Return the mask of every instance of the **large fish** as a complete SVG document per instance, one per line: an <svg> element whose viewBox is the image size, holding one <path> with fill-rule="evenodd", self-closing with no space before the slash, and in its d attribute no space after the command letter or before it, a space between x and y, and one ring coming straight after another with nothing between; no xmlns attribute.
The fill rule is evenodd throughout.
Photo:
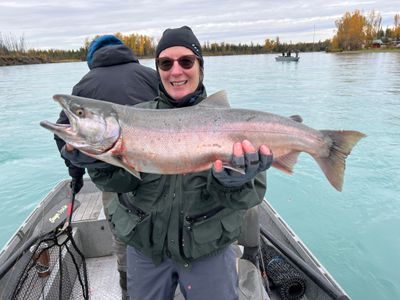
<svg viewBox="0 0 400 300"><path fill-rule="evenodd" d="M270 147L274 156L273 166L290 174L300 152L307 152L315 159L331 184L338 190L342 190L345 162L353 147L365 135L357 131L315 130L302 124L300 118L288 118L269 113L243 109L230 109L224 90L209 97L196 106L166 110L146 109L118 105L108 102L67 95L54 95L54 100L60 104L70 120L70 125L53 124L47 121L39 123L44 127L87 155L123 168L140 178L139 172L166 174L183 174L201 171L211 168L214 160L221 159L225 167L232 168L230 164L233 143L247 139L257 148L264 143Z"/></svg>

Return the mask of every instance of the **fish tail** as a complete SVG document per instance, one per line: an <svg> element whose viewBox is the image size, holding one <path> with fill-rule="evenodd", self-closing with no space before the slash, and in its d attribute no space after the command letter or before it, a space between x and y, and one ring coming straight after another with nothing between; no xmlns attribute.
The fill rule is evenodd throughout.
<svg viewBox="0 0 400 300"><path fill-rule="evenodd" d="M347 157L351 152L352 148L356 145L358 141L367 136L361 132L355 131L342 131L320 130L324 135L329 137L332 141L332 144L330 148L329 156L324 158L318 157L314 157L317 162L324 173L328 180L337 191L342 191L343 182L345 167L345 161Z"/></svg>

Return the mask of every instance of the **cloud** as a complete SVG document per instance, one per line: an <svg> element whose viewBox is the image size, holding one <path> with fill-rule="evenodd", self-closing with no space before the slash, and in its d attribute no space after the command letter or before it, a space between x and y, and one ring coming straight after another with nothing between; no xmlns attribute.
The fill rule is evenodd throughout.
<svg viewBox="0 0 400 300"><path fill-rule="evenodd" d="M279 36L281 41L303 41L322 40L333 37L336 21L347 11L351 12L358 9L364 12L377 11L381 13L384 26L392 25L394 16L398 9L398 0L372 1L328 1L316 0L308 1L290 0L285 2L273 0L223 1L206 0L202 1L165 0L157 2L145 0L139 0L130 2L119 0L80 1L72 0L67 1L45 0L16 0L0 2L0 24L1 32L6 34L10 33L18 37L23 35L30 47L39 48L77 49L83 45L85 38L91 38L97 34L107 34L119 32L126 34L135 32L148 35L157 40L166 28L190 25L201 42L262 43L265 39Z"/></svg>
<svg viewBox="0 0 400 300"><path fill-rule="evenodd" d="M346 7L344 8L352 7L356 7L356 8L360 6L365 5L375 4L377 2L375 1L358 1L360 2L354 1L351 2L347 1L341 1L343 2L332 3L334 4L329 4L326 6L335 7Z"/></svg>

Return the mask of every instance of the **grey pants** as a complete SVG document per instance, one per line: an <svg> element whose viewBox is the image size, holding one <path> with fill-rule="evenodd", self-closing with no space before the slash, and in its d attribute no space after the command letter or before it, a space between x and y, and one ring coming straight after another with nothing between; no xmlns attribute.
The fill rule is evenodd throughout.
<svg viewBox="0 0 400 300"><path fill-rule="evenodd" d="M168 258L162 262L159 266L155 266L150 258L142 254L133 247L128 246L127 250L128 270L128 292L131 300L173 300L178 282L182 293L187 300L238 300L238 277L236 269L236 254L231 245L217 255L201 258L192 263L190 270L174 262Z"/></svg>
<svg viewBox="0 0 400 300"><path fill-rule="evenodd" d="M242 231L240 237L239 235L238 244L247 247L258 247L260 243L260 231L259 214L259 210L260 204L251 208L246 211L243 218Z"/></svg>
<svg viewBox="0 0 400 300"><path fill-rule="evenodd" d="M127 278L126 280L127 264L126 249L127 245L118 239L118 237L113 234L113 251L116 256L117 260L117 268L120 275L120 279L119 280L122 292L122 299L128 299L127 292ZM102 192L102 198L103 206L105 214L108 219L108 212L106 208L110 202L118 198L118 194L109 192Z"/></svg>

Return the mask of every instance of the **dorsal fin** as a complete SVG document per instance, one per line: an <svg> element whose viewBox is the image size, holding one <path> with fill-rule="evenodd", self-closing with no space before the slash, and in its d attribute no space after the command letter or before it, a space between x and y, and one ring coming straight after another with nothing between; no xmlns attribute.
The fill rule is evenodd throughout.
<svg viewBox="0 0 400 300"><path fill-rule="evenodd" d="M293 119L291 120L295 121L299 123L302 123L303 121L302 117L299 115L293 115L288 118Z"/></svg>
<svg viewBox="0 0 400 300"><path fill-rule="evenodd" d="M220 91L215 93L205 99L200 103L199 102L198 107L205 106L209 107L222 108L230 108L230 105L227 98L226 91L222 90Z"/></svg>

